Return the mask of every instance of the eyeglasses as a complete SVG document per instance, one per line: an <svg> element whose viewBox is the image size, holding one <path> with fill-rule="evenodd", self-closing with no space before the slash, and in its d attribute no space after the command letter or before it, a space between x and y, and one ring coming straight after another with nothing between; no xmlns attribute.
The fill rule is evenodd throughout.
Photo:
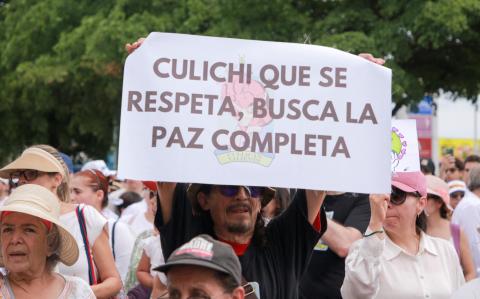
<svg viewBox="0 0 480 299"><path fill-rule="evenodd" d="M22 177L25 181L29 182L36 179L37 178L41 175L45 173L37 170L26 169L28 170L19 170L11 173L10 176L9 181L12 186L16 186Z"/></svg>
<svg viewBox="0 0 480 299"><path fill-rule="evenodd" d="M452 173L456 172L458 169L454 167L452 168L446 169L445 172L447 173L451 172Z"/></svg>
<svg viewBox="0 0 480 299"><path fill-rule="evenodd" d="M458 191L456 192L454 192L450 194L450 197L456 199L458 198L461 199L464 197L465 193L466 192Z"/></svg>
<svg viewBox="0 0 480 299"><path fill-rule="evenodd" d="M263 188L261 187L247 186L243 186L223 185L219 185L218 187L219 191L223 196L230 197L237 195L240 190L240 188L245 188L250 198L251 197L259 197L261 196L263 192Z"/></svg>
<svg viewBox="0 0 480 299"><path fill-rule="evenodd" d="M419 192L406 192L397 188L392 186L392 190L390 196L390 203L392 203L394 205L401 205L406 201L407 195L411 195L415 197L421 197L421 193L420 195Z"/></svg>

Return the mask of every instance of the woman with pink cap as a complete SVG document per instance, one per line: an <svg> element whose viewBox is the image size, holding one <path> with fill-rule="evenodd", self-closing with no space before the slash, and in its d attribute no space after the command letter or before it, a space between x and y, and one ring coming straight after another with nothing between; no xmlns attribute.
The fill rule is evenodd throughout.
<svg viewBox="0 0 480 299"><path fill-rule="evenodd" d="M430 236L424 233L425 225L425 218L424 209L427 203L427 190L425 176L420 172L406 172L404 173L395 173L392 178L392 192L388 194L382 194L370 195L371 215L370 222L364 237L353 244L345 263L345 278L341 290L343 298L367 298L372 299L387 298L391 299L418 298L425 298L446 299L465 282L456 252L453 247L448 241Z"/></svg>
<svg viewBox="0 0 480 299"><path fill-rule="evenodd" d="M448 184L444 181L437 177L432 175L426 175L427 185L427 204L425 210L427 217L427 234L434 237L442 238L451 242L454 246L459 257L465 278L466 282L476 277L476 273L467 237L458 225L453 224L449 221L452 210L449 203L450 200Z"/></svg>

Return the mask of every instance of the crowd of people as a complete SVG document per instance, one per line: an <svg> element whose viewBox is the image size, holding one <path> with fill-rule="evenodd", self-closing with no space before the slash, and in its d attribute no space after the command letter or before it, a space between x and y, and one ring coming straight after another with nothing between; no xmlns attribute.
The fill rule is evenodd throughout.
<svg viewBox="0 0 480 299"><path fill-rule="evenodd" d="M25 149L20 156L0 169L0 298L168 298L237 299L394 298L480 298L480 213L480 156L471 155L464 160L446 155L438 166L438 177L431 161L421 161L422 172L393 173L390 194L364 194L248 186L137 181L129 179L122 180L101 160L90 161L75 173L70 157L47 145L34 145ZM126 46L129 53L139 47L143 40ZM376 63L383 63L367 54L362 56Z"/></svg>

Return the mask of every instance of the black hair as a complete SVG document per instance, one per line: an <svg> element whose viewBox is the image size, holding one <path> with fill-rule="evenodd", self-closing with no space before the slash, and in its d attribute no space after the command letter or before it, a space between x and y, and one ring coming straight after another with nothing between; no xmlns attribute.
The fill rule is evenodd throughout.
<svg viewBox="0 0 480 299"><path fill-rule="evenodd" d="M120 195L119 198L123 200L123 203L117 207L120 209L124 209L130 205L134 203L139 202L143 200L142 196L136 192L132 191L127 191Z"/></svg>
<svg viewBox="0 0 480 299"><path fill-rule="evenodd" d="M427 219L426 215L424 211L423 211L417 216L416 223L416 228L417 234L420 234L421 231L426 232L427 224Z"/></svg>
<svg viewBox="0 0 480 299"><path fill-rule="evenodd" d="M240 286L232 275L223 272L217 271L215 271L215 277L220 284L223 289L225 293L231 294L234 290Z"/></svg>
<svg viewBox="0 0 480 299"><path fill-rule="evenodd" d="M470 155L465 158L464 163L465 164L469 162L473 162L480 163L480 156L476 155Z"/></svg>
<svg viewBox="0 0 480 299"><path fill-rule="evenodd" d="M459 171L463 171L465 168L464 162L461 160L457 158L455 158L455 166Z"/></svg>

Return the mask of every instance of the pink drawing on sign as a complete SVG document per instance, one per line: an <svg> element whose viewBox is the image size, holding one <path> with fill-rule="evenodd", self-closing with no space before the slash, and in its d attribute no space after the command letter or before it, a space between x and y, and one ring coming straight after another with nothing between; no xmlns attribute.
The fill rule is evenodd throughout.
<svg viewBox="0 0 480 299"><path fill-rule="evenodd" d="M254 98L260 98L267 99L268 95L261 83L257 81L253 80L250 84L246 83L239 83L239 76L233 76L232 82L223 84L222 89L222 98L229 96L234 104L236 112L239 128L243 131L248 132L257 131L272 121L272 120L268 112L265 117L259 118L255 118L253 115L253 106Z"/></svg>

